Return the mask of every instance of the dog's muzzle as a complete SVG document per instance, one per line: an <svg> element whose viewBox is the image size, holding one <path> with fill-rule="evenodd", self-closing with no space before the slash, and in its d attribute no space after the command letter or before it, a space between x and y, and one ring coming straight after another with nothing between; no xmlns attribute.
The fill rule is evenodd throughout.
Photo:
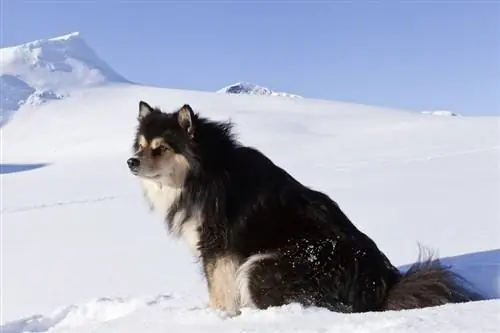
<svg viewBox="0 0 500 333"><path fill-rule="evenodd" d="M127 161L128 166L131 171L136 172L138 168L140 165L140 160L138 158L132 157L133 158L129 158Z"/></svg>

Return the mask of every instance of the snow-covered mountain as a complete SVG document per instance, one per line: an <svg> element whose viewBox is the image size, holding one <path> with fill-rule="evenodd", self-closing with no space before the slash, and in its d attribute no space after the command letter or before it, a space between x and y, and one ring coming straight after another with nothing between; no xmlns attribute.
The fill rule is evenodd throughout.
<svg viewBox="0 0 500 333"><path fill-rule="evenodd" d="M454 117L461 116L457 113L452 111L446 110L425 110L420 112L423 114L424 114L436 116L449 116Z"/></svg>
<svg viewBox="0 0 500 333"><path fill-rule="evenodd" d="M259 95L277 96L284 97L299 98L303 97L298 95L282 92L274 91L266 87L260 86L252 83L246 82L240 82L227 86L216 91L218 93L236 94Z"/></svg>
<svg viewBox="0 0 500 333"><path fill-rule="evenodd" d="M101 59L85 41L77 31L66 35L48 39L44 39L28 42L23 44L0 49L0 99L2 115L0 124L5 122L10 114L24 104L36 105L41 104L50 100L61 99L68 96L75 89L101 85L108 83L128 83L129 81L112 69L106 62Z"/></svg>

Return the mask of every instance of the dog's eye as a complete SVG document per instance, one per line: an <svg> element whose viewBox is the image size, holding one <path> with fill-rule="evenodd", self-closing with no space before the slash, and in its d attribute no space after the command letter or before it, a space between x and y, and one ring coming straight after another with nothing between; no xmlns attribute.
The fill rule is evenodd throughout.
<svg viewBox="0 0 500 333"><path fill-rule="evenodd" d="M158 156L162 154L164 152L170 149L165 145L162 145L152 150L152 155L154 156Z"/></svg>
<svg viewBox="0 0 500 333"><path fill-rule="evenodd" d="M161 145L157 148L160 152L164 152L170 150L170 148L166 145Z"/></svg>
<svg viewBox="0 0 500 333"><path fill-rule="evenodd" d="M163 151L162 147L157 147L159 148L152 149L151 152L152 156L157 156L161 155L161 154Z"/></svg>

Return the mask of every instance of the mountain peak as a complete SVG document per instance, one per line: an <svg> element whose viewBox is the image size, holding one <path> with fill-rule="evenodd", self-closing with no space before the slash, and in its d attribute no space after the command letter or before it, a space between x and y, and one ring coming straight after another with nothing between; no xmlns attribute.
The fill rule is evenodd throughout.
<svg viewBox="0 0 500 333"><path fill-rule="evenodd" d="M65 35L50 38L31 41L23 44L0 48L0 100L2 107L2 111L14 111L26 102L38 104L55 99L59 99L70 94L73 89L95 86L110 83L130 83L127 79L116 72L104 61L100 58L81 36L80 32L72 32Z"/></svg>
<svg viewBox="0 0 500 333"><path fill-rule="evenodd" d="M44 43L57 42L66 42L78 39L84 40L79 31L74 31L76 32L71 32L67 34L53 37L36 40L29 41L25 43L14 46L12 47L17 47L31 45L29 46L38 45L43 45Z"/></svg>
<svg viewBox="0 0 500 333"><path fill-rule="evenodd" d="M236 83L235 83L220 89L215 92L219 93L236 94L259 95L276 96L298 98L302 98L301 96L284 92L280 92L274 91L266 87L260 86L249 82L241 81Z"/></svg>
<svg viewBox="0 0 500 333"><path fill-rule="evenodd" d="M75 31L75 32L68 33L68 34L56 37L51 38L48 40L67 40L75 38L81 37L81 33L79 31Z"/></svg>
<svg viewBox="0 0 500 333"><path fill-rule="evenodd" d="M96 54L81 36L79 32L74 32L69 34L52 38L32 41L23 44L0 49L1 74L14 76L22 80L35 89L65 90L110 82L129 82L116 72Z"/></svg>

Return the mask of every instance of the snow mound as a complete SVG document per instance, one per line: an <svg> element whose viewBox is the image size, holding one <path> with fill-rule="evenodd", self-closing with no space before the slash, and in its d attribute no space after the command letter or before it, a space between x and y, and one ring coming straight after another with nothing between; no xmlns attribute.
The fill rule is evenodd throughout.
<svg viewBox="0 0 500 333"><path fill-rule="evenodd" d="M4 333L45 332L51 330L58 330L76 329L85 326L93 325L117 319L128 315L142 308L153 305L168 297L164 295L160 295L151 299L133 298L99 298L80 305L71 305L57 309L51 314L47 316L43 315L35 315L25 318L9 322L0 327L0 331Z"/></svg>
<svg viewBox="0 0 500 333"><path fill-rule="evenodd" d="M11 113L23 105L38 105L53 100L61 99L68 96L75 89L95 86L113 82L131 83L126 79L116 72L92 50L78 32L53 38L33 41L23 44L0 49L0 80L1 84L0 97L1 112L3 116L0 120L0 124L5 123Z"/></svg>
<svg viewBox="0 0 500 333"><path fill-rule="evenodd" d="M237 94L258 95L276 96L285 97L298 98L302 98L301 96L293 94L282 92L277 92L265 87L250 83L246 82L239 82L234 84L227 86L217 91L217 93Z"/></svg>
<svg viewBox="0 0 500 333"><path fill-rule="evenodd" d="M5 333L49 332L53 333L114 332L128 333L135 332L170 332L174 333L203 332L227 333L232 332L271 332L275 333L286 332L382 332L386 333L413 332L466 332L495 331L499 323L497 312L500 305L500 300L485 301L455 305L447 305L419 310L380 313L350 314L335 313L319 308L305 308L297 304L291 304L262 311L251 309L242 309L242 314L236 317L227 317L223 313L207 308L187 307L179 303L180 299L162 295L151 299L102 299L79 305L75 305L63 308L47 316L38 315L7 323L0 328Z"/></svg>

